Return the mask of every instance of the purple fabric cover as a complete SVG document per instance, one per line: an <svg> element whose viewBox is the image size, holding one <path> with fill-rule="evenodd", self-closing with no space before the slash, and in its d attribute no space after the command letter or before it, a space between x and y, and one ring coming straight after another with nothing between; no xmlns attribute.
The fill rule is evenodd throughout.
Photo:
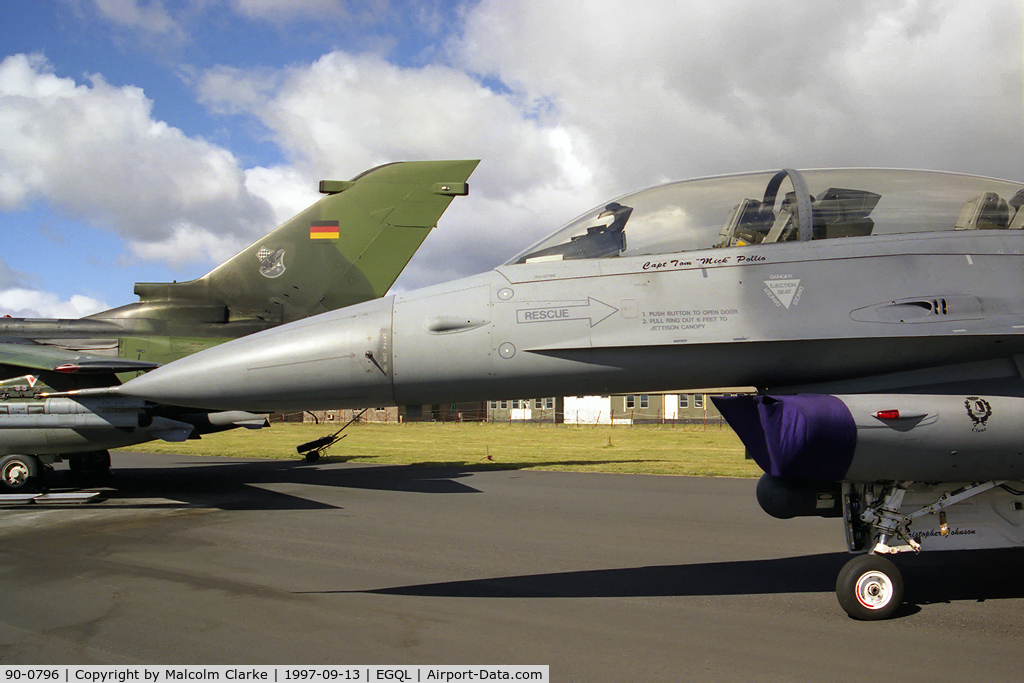
<svg viewBox="0 0 1024 683"><path fill-rule="evenodd" d="M772 476L813 481L838 481L843 479L851 464L857 439L855 422L847 406L835 396L812 394L799 395L712 397L714 403L745 445L755 461L764 471Z"/></svg>

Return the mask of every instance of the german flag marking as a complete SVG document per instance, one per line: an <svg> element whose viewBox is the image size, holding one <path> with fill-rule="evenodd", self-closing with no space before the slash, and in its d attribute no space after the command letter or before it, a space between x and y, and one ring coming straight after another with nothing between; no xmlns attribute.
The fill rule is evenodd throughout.
<svg viewBox="0 0 1024 683"><path fill-rule="evenodd" d="M315 221L311 223L310 230L310 239L339 239L339 222L335 220L333 221Z"/></svg>

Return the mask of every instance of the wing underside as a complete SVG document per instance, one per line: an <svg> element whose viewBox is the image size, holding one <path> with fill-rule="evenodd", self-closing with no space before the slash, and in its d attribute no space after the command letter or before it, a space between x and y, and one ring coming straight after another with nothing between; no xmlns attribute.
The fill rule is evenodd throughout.
<svg viewBox="0 0 1024 683"><path fill-rule="evenodd" d="M0 342L0 382L26 376L40 379L51 388L65 390L87 387L109 386L119 384L117 373L142 372L158 367L155 363L71 351L58 347L40 344L22 340L8 340Z"/></svg>

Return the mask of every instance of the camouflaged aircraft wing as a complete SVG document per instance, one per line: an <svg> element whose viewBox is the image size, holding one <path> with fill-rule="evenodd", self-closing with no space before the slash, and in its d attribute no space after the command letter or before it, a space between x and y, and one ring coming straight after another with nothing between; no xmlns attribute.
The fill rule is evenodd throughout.
<svg viewBox="0 0 1024 683"><path fill-rule="evenodd" d="M146 371L156 368L158 364L107 356L92 355L25 341L8 339L0 342L0 380L30 375L50 375L50 373L68 375L108 375L112 377L115 373Z"/></svg>

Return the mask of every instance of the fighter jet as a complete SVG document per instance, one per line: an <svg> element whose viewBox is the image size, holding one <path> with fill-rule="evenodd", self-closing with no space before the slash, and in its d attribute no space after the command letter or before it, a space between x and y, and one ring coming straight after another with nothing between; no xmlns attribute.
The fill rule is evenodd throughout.
<svg viewBox="0 0 1024 683"><path fill-rule="evenodd" d="M784 170L667 183L600 204L491 272L322 314L191 356L126 383L115 395L218 410L285 410L485 400L496 397L677 391L708 386L754 386L759 394L716 401L765 473L758 486L758 499L767 513L783 518L808 515L842 518L852 559L837 578L837 597L854 619L885 619L902 604L903 581L889 554L1023 545L1024 541L1024 234L1024 183L949 173L872 169Z"/></svg>
<svg viewBox="0 0 1024 683"><path fill-rule="evenodd" d="M244 335L384 295L455 197L468 194L467 180L478 161L433 161L390 164L366 171L350 181L321 181L323 198L206 275L188 282L135 284L138 302L76 320L0 319L0 484L9 492L25 492L40 487L43 465L64 458L74 472L97 475L110 469L109 449L157 439L176 441L234 427L258 428L265 424L266 416L240 411L198 411L128 399L44 398L44 394L83 388L109 387L166 362Z"/></svg>

